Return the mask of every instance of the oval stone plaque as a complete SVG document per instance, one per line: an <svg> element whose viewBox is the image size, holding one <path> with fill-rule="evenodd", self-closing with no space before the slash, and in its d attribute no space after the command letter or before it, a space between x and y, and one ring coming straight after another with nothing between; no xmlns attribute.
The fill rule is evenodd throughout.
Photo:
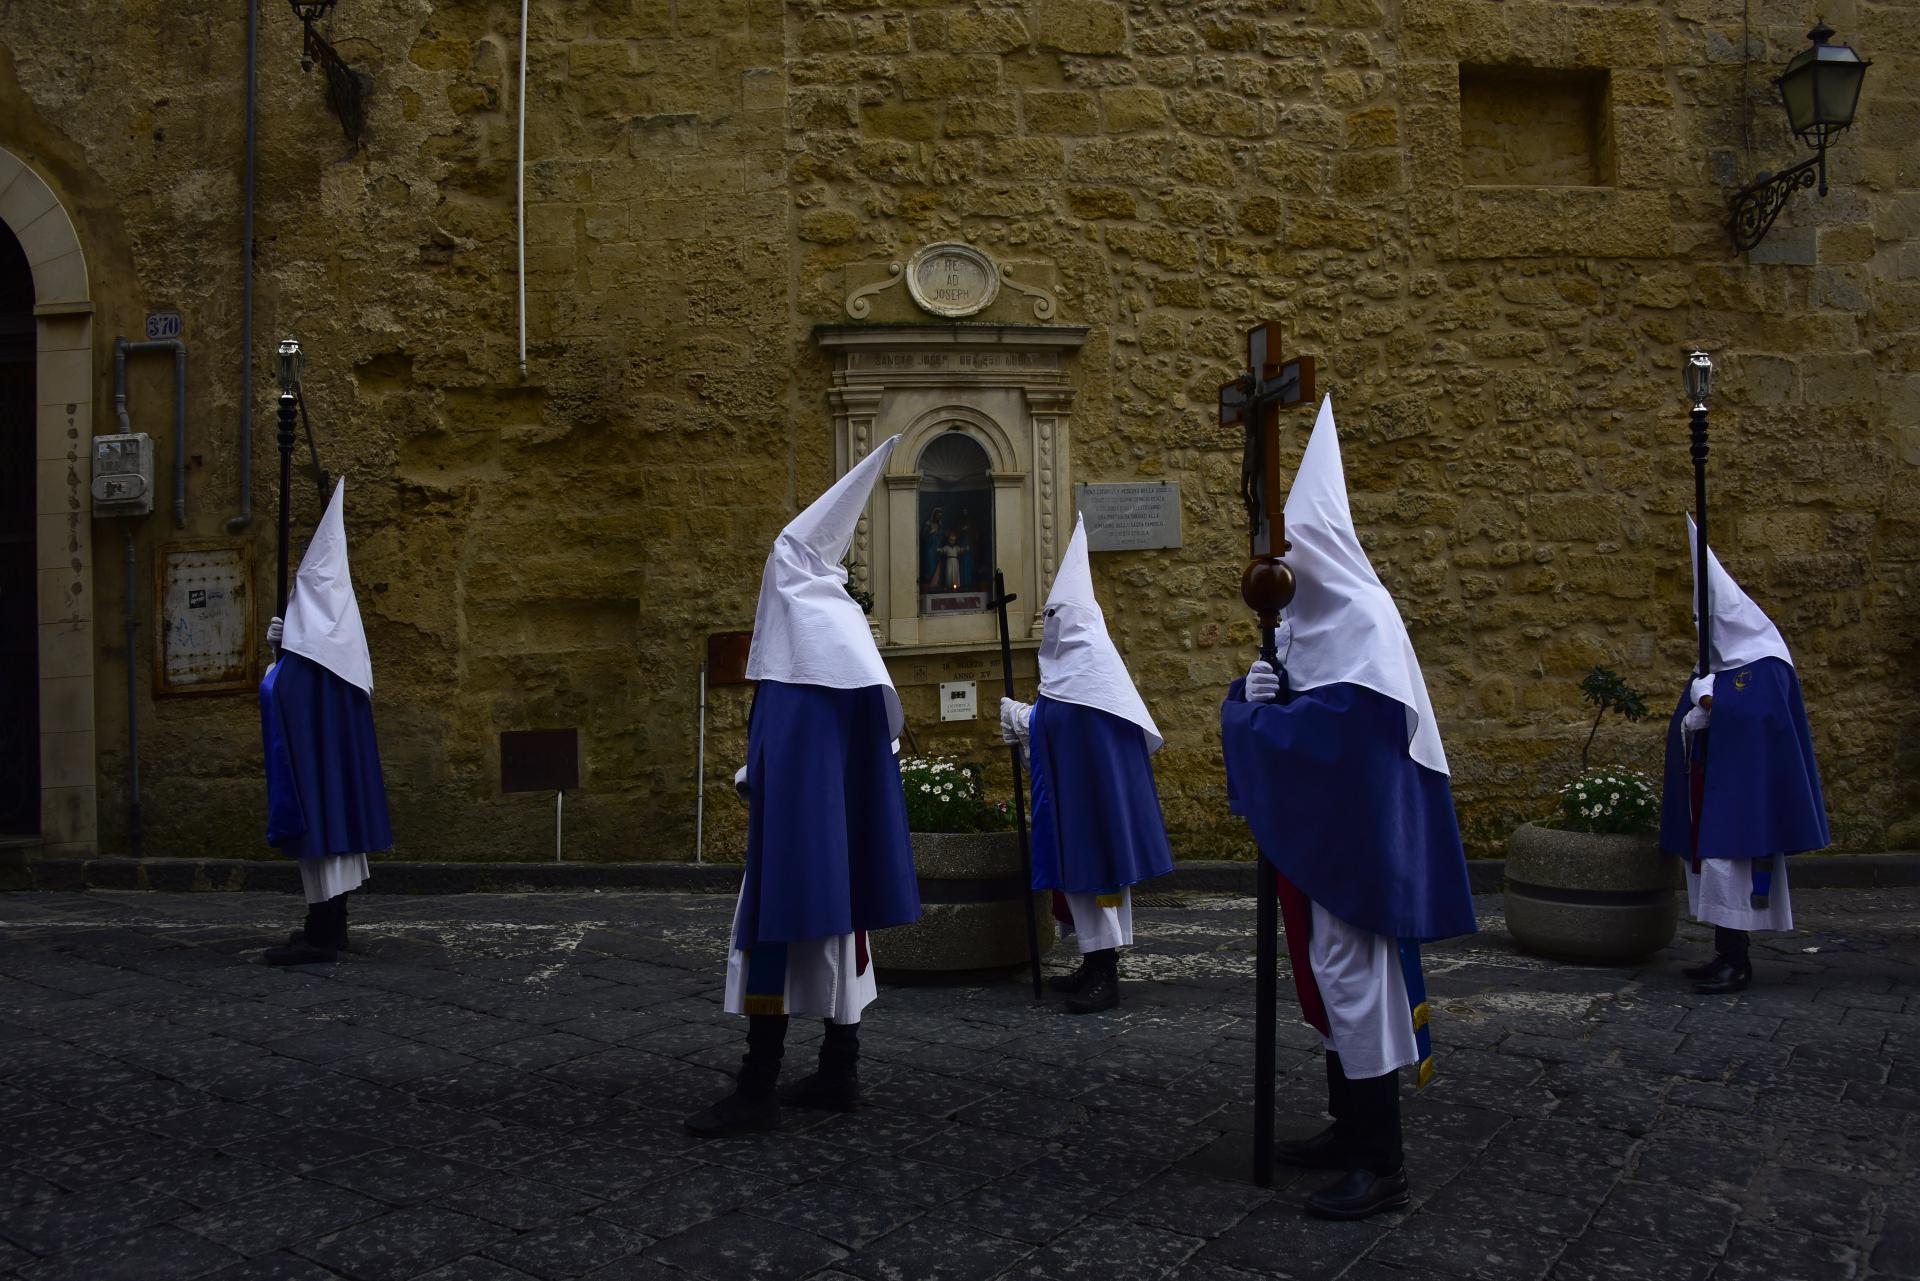
<svg viewBox="0 0 1920 1281"><path fill-rule="evenodd" d="M975 315L992 303L999 290L999 273L993 261L978 249L959 243L939 243L922 248L910 260L906 274L909 291L918 307L935 315L953 318Z"/></svg>

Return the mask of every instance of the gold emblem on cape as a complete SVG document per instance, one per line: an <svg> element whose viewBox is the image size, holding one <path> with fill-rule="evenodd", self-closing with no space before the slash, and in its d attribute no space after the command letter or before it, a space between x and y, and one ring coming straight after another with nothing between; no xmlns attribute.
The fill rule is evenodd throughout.
<svg viewBox="0 0 1920 1281"><path fill-rule="evenodd" d="M1744 691L1745 687L1752 677L1752 673L1751 668L1740 672L1735 676L1734 685L1736 691Z"/></svg>

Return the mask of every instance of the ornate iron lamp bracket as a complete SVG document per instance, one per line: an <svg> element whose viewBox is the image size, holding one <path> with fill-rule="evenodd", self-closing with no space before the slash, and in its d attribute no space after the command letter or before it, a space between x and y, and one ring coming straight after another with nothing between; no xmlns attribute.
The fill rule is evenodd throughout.
<svg viewBox="0 0 1920 1281"><path fill-rule="evenodd" d="M1729 231L1737 251L1751 250L1761 241L1793 193L1817 185L1822 196L1827 190L1823 149L1816 155L1777 174L1762 174L1751 184L1733 196L1730 203Z"/></svg>
<svg viewBox="0 0 1920 1281"><path fill-rule="evenodd" d="M318 63L326 82L326 102L338 119L348 140L357 149L364 145L367 121L367 101L371 93L371 80L366 74L349 66L318 31L314 24L333 7L335 0L290 0L291 7L303 24L302 68L310 72Z"/></svg>

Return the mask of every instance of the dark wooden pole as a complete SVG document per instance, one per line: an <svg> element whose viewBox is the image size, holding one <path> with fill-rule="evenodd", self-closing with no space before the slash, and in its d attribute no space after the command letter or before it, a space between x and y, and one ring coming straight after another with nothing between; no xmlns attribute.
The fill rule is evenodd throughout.
<svg viewBox="0 0 1920 1281"><path fill-rule="evenodd" d="M277 566L276 614L284 619L288 599L290 539L290 492L292 461L295 442L295 428L297 397L292 387L283 386L278 403L278 442L280 467Z"/></svg>
<svg viewBox="0 0 1920 1281"><path fill-rule="evenodd" d="M1022 858L1022 886L1033 999L1042 1000L1042 982L1032 879L1032 857L1027 828L1020 747L1017 742L1010 745L1017 831ZM998 611L1004 694L1013 699L1015 690L1012 668L1012 654L1007 605L1017 598L1006 593L1003 572L995 570L995 602Z"/></svg>
<svg viewBox="0 0 1920 1281"><path fill-rule="evenodd" d="M1292 571L1281 558L1291 548L1285 537L1277 445L1279 404L1260 404L1250 406L1263 447L1259 462L1267 546L1265 554L1256 554L1243 572L1241 589L1244 603L1255 612L1261 631L1260 657L1277 673L1280 667L1275 636L1281 613L1294 597L1296 585ZM1273 1186L1277 1009L1278 895L1274 869L1261 866L1257 877L1256 1017L1254 1151L1254 1180L1259 1187Z"/></svg>

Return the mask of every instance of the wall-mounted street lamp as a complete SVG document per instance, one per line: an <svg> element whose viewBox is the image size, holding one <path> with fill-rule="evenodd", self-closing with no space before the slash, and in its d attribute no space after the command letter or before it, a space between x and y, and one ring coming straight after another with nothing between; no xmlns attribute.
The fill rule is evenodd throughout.
<svg viewBox="0 0 1920 1281"><path fill-rule="evenodd" d="M1825 156L1828 142L1852 124L1867 63L1851 47L1828 44L1835 32L1821 19L1807 37L1813 44L1796 55L1775 82L1793 132L1815 152L1814 156L1777 174L1762 172L1753 183L1732 197L1729 229L1737 250L1750 250L1760 242L1793 192L1816 185L1823 198L1828 190Z"/></svg>

